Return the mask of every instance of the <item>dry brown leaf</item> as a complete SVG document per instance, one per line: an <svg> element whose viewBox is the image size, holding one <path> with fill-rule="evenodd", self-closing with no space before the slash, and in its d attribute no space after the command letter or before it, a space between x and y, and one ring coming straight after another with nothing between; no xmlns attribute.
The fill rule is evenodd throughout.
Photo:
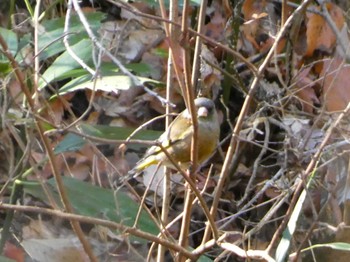
<svg viewBox="0 0 350 262"><path fill-rule="evenodd" d="M124 153L120 151L121 150L117 147L115 147L114 154L114 155L110 160L121 175L126 175L131 168L132 166L129 165L129 162L124 155ZM116 172L112 169L113 170L108 170L111 169L108 165L107 167L107 172L111 173L115 173Z"/></svg>
<svg viewBox="0 0 350 262"><path fill-rule="evenodd" d="M245 0L242 7L242 12L246 21L247 20L254 18L254 16L259 16L259 14L262 14L267 4L265 0L261 1L251 0Z"/></svg>
<svg viewBox="0 0 350 262"><path fill-rule="evenodd" d="M23 240L22 244L28 254L36 261L49 261L56 262L73 261L80 262L89 261L83 249L78 241L73 239L61 238L63 239L33 239Z"/></svg>
<svg viewBox="0 0 350 262"><path fill-rule="evenodd" d="M145 52L142 57L141 62L146 64L153 69L149 72L139 74L144 77L148 77L155 80L160 80L165 78L166 77L165 73L166 69L165 71L166 66L165 59L154 53L150 52Z"/></svg>
<svg viewBox="0 0 350 262"><path fill-rule="evenodd" d="M320 103L318 96L316 94L314 87L316 83L310 77L311 66L306 68L302 69L294 79L293 81L298 89L295 94L299 99L300 104L301 103L303 111L312 114L314 111L314 105L319 105Z"/></svg>
<svg viewBox="0 0 350 262"><path fill-rule="evenodd" d="M17 246L7 241L5 244L3 251L3 255L8 258L12 259L17 262L24 262L25 260L25 255L23 250L21 247L17 247Z"/></svg>
<svg viewBox="0 0 350 262"><path fill-rule="evenodd" d="M142 56L144 52L151 48L155 46L164 38L164 34L162 30L158 29L158 25L154 25L154 23L147 23L139 19L134 18L129 20L115 21L109 21L103 24L100 30L101 37L104 41L105 45L112 53L116 53L118 57L126 62L134 61L138 61ZM104 60L109 61L109 58L105 57ZM141 25L147 25L147 28ZM136 20L140 22L134 21Z"/></svg>
<svg viewBox="0 0 350 262"><path fill-rule="evenodd" d="M337 227L335 240L331 239L335 242L341 242L350 243L350 227L344 223L340 223ZM349 253L348 251L344 251L333 249L332 249L326 254L325 259L325 261L332 261L335 257L337 262L348 262L349 260Z"/></svg>
<svg viewBox="0 0 350 262"><path fill-rule="evenodd" d="M50 102L50 106L48 110L47 111L47 115L46 119L50 119L56 126L59 126L62 122L63 117L64 113L64 106L61 100L57 98L56 98L51 101Z"/></svg>
<svg viewBox="0 0 350 262"><path fill-rule="evenodd" d="M269 188L265 191L265 195L269 198L272 199L279 196L281 194L281 190L279 188L275 187L271 187Z"/></svg>
<svg viewBox="0 0 350 262"><path fill-rule="evenodd" d="M51 177L52 175L52 168L49 162L47 161L46 160L45 164L39 172L33 175L28 176L28 179L38 180L37 179L38 176L42 178L43 179L47 179ZM37 152L33 150L32 152L31 150L31 156L37 163L41 163L45 161L47 158L46 154L39 152ZM59 155L55 155L54 158L55 163L59 170L62 170L63 162L62 157Z"/></svg>
<svg viewBox="0 0 350 262"><path fill-rule="evenodd" d="M36 239L53 238L57 237L59 231L58 227L53 226L52 222L45 221L38 219L40 220L31 220L29 224L22 227L22 235L23 239L30 239L34 238Z"/></svg>
<svg viewBox="0 0 350 262"><path fill-rule="evenodd" d="M218 67L219 69L219 64L214 54L211 50L208 49L206 45L202 45L200 71L201 77L200 77L202 81L201 92L204 97L209 97L213 99L216 99L218 95L220 89L222 76L221 72L217 69ZM217 68L213 67L211 64L215 65L217 67Z"/></svg>
<svg viewBox="0 0 350 262"><path fill-rule="evenodd" d="M204 26L204 31L205 35L215 40L220 42L224 40L225 32L224 34L226 24L226 20L223 8L222 4L221 6L217 1L213 3L212 8L213 12L211 14L209 9L209 14L210 18L210 22Z"/></svg>
<svg viewBox="0 0 350 262"><path fill-rule="evenodd" d="M277 23L278 17L274 11L274 8L270 8L273 7L265 1L260 1L248 0L244 2L242 8L242 12L244 16L245 22L241 27L243 35L242 43L244 46L244 50L251 54L255 53L245 42L245 41L250 43L254 49L262 53L266 53L271 47L275 41L275 38L271 36L276 34L278 27ZM279 43L277 48L277 52L280 53L284 48L286 42L283 38ZM290 13L289 8L286 12L286 15Z"/></svg>
<svg viewBox="0 0 350 262"><path fill-rule="evenodd" d="M242 12L244 16L245 21L246 21L241 27L242 33L243 31L243 36L251 43L256 50L260 50L259 44L256 39L258 38L259 32L261 28L261 18L268 16L268 14L264 12L267 4L265 0L263 1L249 0L245 1L242 7Z"/></svg>
<svg viewBox="0 0 350 262"><path fill-rule="evenodd" d="M91 164L90 162L85 162L87 163L76 163L65 170L64 175L67 176L72 176L77 179L82 181L86 180L89 176Z"/></svg>
<svg viewBox="0 0 350 262"><path fill-rule="evenodd" d="M196 183L197 187L201 192L204 189L206 189L206 192L213 192L213 191L217 185L217 181L215 179L211 178L208 180L208 177L205 175L200 174L195 178L197 179Z"/></svg>
<svg viewBox="0 0 350 262"><path fill-rule="evenodd" d="M319 50L324 51L329 53L336 43L336 37L328 23L322 16L315 13L308 12L307 15L308 20L307 23L307 29L306 33L307 41L307 49L304 56L312 56L315 50ZM327 3L326 6L329 13L338 29L341 29L344 24L344 18L341 9L336 5L331 3ZM320 12L321 7L315 7L316 11Z"/></svg>
<svg viewBox="0 0 350 262"><path fill-rule="evenodd" d="M350 65L344 63L343 59L336 58L324 61L323 69L321 73L319 82L322 87L322 103L326 108L327 111L332 112L344 110L350 101L350 87L349 83L350 79Z"/></svg>
<svg viewBox="0 0 350 262"><path fill-rule="evenodd" d="M70 94L61 95L59 98L57 97L47 101L44 108L41 111L41 117L45 118L47 120L54 124L52 125L60 126L62 123L64 115L64 113L67 108L67 107L71 107L71 103L69 101L74 97L75 93L68 93ZM73 118L74 116L69 115Z"/></svg>
<svg viewBox="0 0 350 262"><path fill-rule="evenodd" d="M310 86L305 86L307 87L300 88L300 90L296 92L296 96L297 95L302 106L302 110L305 112L312 114L314 111L314 105L315 105L319 104L319 100L315 92L314 88Z"/></svg>
<svg viewBox="0 0 350 262"><path fill-rule="evenodd" d="M17 79L12 79L9 84L8 82L8 88L7 89L10 94L12 98L18 106L19 105L23 102L23 100L24 94L21 89L19 82L18 83ZM4 87L7 83L3 83L4 85ZM3 81L5 82L5 80Z"/></svg>

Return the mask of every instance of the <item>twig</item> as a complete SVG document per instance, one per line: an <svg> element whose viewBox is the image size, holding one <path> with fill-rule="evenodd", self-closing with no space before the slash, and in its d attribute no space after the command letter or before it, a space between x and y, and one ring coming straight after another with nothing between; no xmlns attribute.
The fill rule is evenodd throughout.
<svg viewBox="0 0 350 262"><path fill-rule="evenodd" d="M93 75L93 82L94 80L92 91L92 95L90 96L88 106L84 112L80 116L67 126L63 129L68 129L73 126L74 126L79 122L84 119L89 112L92 107L92 104L94 100L96 91L97 72L98 72L100 67L96 66L97 71L95 71L88 66L85 62L76 55L70 47L69 42L68 44L69 32L68 34L69 26L69 22L71 15L72 5L72 1L68 2L66 15L64 31L64 35L65 35L63 39L64 44L68 52L72 57L75 60L81 65L83 69L87 70L89 73ZM57 93L58 97L60 97L59 93L58 95Z"/></svg>
<svg viewBox="0 0 350 262"><path fill-rule="evenodd" d="M328 129L326 134L317 152L315 153L306 169L302 174L302 178L297 186L290 204L286 214L285 218L280 225L273 237L267 249L270 253L278 240L278 239L288 222L297 201L301 193L304 188L304 182L313 170L323 151L330 138L336 127L349 111L350 109L350 104L349 102L346 108L338 117L332 124Z"/></svg>
<svg viewBox="0 0 350 262"><path fill-rule="evenodd" d="M170 182L171 184L170 175L170 170L166 167L164 168L163 191L163 196L161 218L161 232L158 237L165 237L167 232L168 219L170 203ZM173 60L172 49L169 45L169 53L167 65L167 72L166 93L166 97L167 101L172 101L172 89L174 70L174 65ZM176 21L178 14L178 0L171 0L169 8L169 20ZM168 32L169 38L172 44L176 38L176 31L174 26L170 25L164 23L164 29ZM158 247L157 262L161 262L165 261L165 249L162 245ZM166 130L168 130L170 124L172 119L170 115L172 108L167 104L166 109L167 118L166 116ZM164 12L164 1L159 2L162 6Z"/></svg>
<svg viewBox="0 0 350 262"><path fill-rule="evenodd" d="M86 223L95 225L99 225L107 227L111 229L115 229L149 241L155 242L161 245L164 245L169 248L182 254L186 257L191 259L196 260L198 256L195 255L178 245L166 240L159 238L154 235L140 230L135 228L126 226L122 224L107 220L97 218L74 214L69 212L64 212L57 210L53 210L39 207L29 206L22 206L0 203L0 209L21 211L22 212L27 212L45 214L60 218L65 219L79 223Z"/></svg>
<svg viewBox="0 0 350 262"><path fill-rule="evenodd" d="M214 238L218 239L219 234L214 220L212 216L210 216L209 208L208 207L204 199L198 190L196 186L194 181L183 171L179 165L161 144L158 144L158 145L177 170L181 173L184 178L191 188L191 189L194 193L203 209L203 211L206 217L213 232Z"/></svg>
<svg viewBox="0 0 350 262"><path fill-rule="evenodd" d="M147 87L133 74L112 54L99 42L97 38L94 34L90 27L90 26L79 5L78 0L69 0L72 1L72 2L81 22L94 45L95 45L113 61L118 67L121 71L131 79L135 86L139 86L143 88L146 92L152 96L157 98L162 104L163 105L165 105L170 102L167 101L157 93L151 90Z"/></svg>
<svg viewBox="0 0 350 262"><path fill-rule="evenodd" d="M196 36L198 36L203 40L213 45L221 48L225 51L234 56L239 60L245 63L250 70L256 75L258 71L256 67L247 59L244 57L238 52L232 49L227 46L216 41L202 34L201 34L190 28L187 28L188 32ZM106 0L109 2L120 7L124 8L129 11L139 16L152 19L176 26L177 27L181 27L181 25L175 22L165 18L166 17L165 13L166 13L164 9L164 16L162 10L162 17L146 14L132 8L126 4L125 3L117 2L114 0ZM179 83L181 87L182 80L181 78ZM175 71L177 70L177 66L175 62ZM171 42L170 45L173 50L173 46ZM168 33L166 32L167 37L169 37ZM164 28L167 30L167 27Z"/></svg>
<svg viewBox="0 0 350 262"><path fill-rule="evenodd" d="M94 77L96 77L96 71L89 67L81 58L77 56L71 48L68 41L70 33L68 32L69 28L69 24L71 16L72 8L72 3L74 4L75 1L73 0L69 0L68 4L67 5L67 9L64 28L63 35L64 33L63 42L68 52L75 61L79 63L82 67L82 68L86 70ZM85 23L84 26L86 26Z"/></svg>
<svg viewBox="0 0 350 262"><path fill-rule="evenodd" d="M38 0L36 3L33 19L34 27L34 71L35 73L33 78L34 86L36 90L35 95L39 94L37 92L37 91L39 79L39 70L40 66L39 62L39 58L37 54L39 50L38 51L39 44L38 46L39 32L39 12L41 5L41 0ZM38 97L35 98L38 99Z"/></svg>
<svg viewBox="0 0 350 262"><path fill-rule="evenodd" d="M350 160L348 163L348 169L347 173L345 186L344 193L345 198L344 203L343 221L346 226L350 226L350 200L348 196L349 196L350 190Z"/></svg>
<svg viewBox="0 0 350 262"><path fill-rule="evenodd" d="M221 172L218 184L215 191L214 198L211 210L211 216L214 217L216 216L218 205L222 192L225 182L230 170L230 166L235 152L237 143L237 139L242 128L244 120L250 106L251 101L254 94L258 86L259 80L266 68L269 62L272 57L277 46L279 42L282 38L292 22L294 17L305 9L308 4L311 0L304 0L302 3L287 20L283 28L279 31L273 44L264 61L259 68L258 72L253 81L251 87L242 107L241 111L238 117L237 122L233 131L232 137L223 166ZM207 225L204 237L207 241L209 237L209 228Z"/></svg>
<svg viewBox="0 0 350 262"><path fill-rule="evenodd" d="M321 5L322 15L327 22L331 29L335 35L340 47L344 54L348 62L350 61L349 50L349 44L348 37L342 37L340 31L339 33L338 27L337 27L329 13L325 3L323 2Z"/></svg>
<svg viewBox="0 0 350 262"><path fill-rule="evenodd" d="M270 137L270 127L269 122L265 117L264 119L265 131L265 135L264 142L263 146L258 156L255 160L253 165L253 169L252 174L247 185L244 195L239 201L238 206L239 207L244 203L253 189L253 183L257 175L258 168L261 160L267 151Z"/></svg>
<svg viewBox="0 0 350 262"><path fill-rule="evenodd" d="M248 208L252 206L266 191L269 188L274 184L274 182L278 180L283 174L283 170L281 168L270 180L266 182L261 190L246 204L236 213L230 216L226 217L218 222L226 222L220 226L220 230L221 229L232 223L235 219L249 211L249 209Z"/></svg>
<svg viewBox="0 0 350 262"><path fill-rule="evenodd" d="M186 106L190 112L193 131L191 143L191 162L192 166L189 175L188 180L196 181L196 175L195 175L198 163L198 123L197 114L194 103L194 88L195 88L192 84L191 77L190 54L190 49L187 47L189 44L188 21L189 17L189 0L184 0L183 6L182 17L181 32L182 30L182 42L185 44L182 48L182 57L183 61L184 75L185 89L183 93L185 100ZM183 217L180 231L179 242L181 246L186 248L188 244L188 238L191 218L192 204L194 196L190 189L190 186L186 183L185 188L186 193L185 195ZM182 261L181 255L179 256L177 261Z"/></svg>
<svg viewBox="0 0 350 262"><path fill-rule="evenodd" d="M153 118L142 124L135 129L128 137L125 141L125 143L129 143L131 140L133 136L134 136L140 131L144 128L156 121L160 119L165 118L172 116L176 116L179 114L173 113L166 113L165 115L161 115Z"/></svg>
<svg viewBox="0 0 350 262"><path fill-rule="evenodd" d="M5 55L10 62L22 91L25 95L30 109L32 111L36 126L41 139L44 145L51 166L52 172L55 178L57 185L58 190L63 204L68 213L73 213L73 209L71 205L65 189L61 175L56 164L55 157L52 148L53 148L48 138L44 135L45 129L43 123L37 115L34 101L28 87L25 83L23 74L18 65L16 61L9 50L7 45L5 41L0 34L0 44L2 48L1 52ZM72 226L83 246L84 250L92 261L97 261L93 253L90 245L86 239L85 240L84 234L80 226L80 224L75 221L71 221Z"/></svg>
<svg viewBox="0 0 350 262"><path fill-rule="evenodd" d="M241 248L236 245L226 242L222 242L218 241L218 245L222 248L231 252L243 258L247 258L256 259L262 260L270 262L275 262L275 260L271 257L269 255L265 250L245 250ZM224 235L220 238L224 238L226 236Z"/></svg>
<svg viewBox="0 0 350 262"><path fill-rule="evenodd" d="M192 76L191 83L193 88L197 87L197 84L199 76L200 67L202 56L201 58L202 44L200 36L196 36L196 40L193 58ZM198 18L198 25L197 32L201 34L203 33L203 30L205 21L207 4L207 0L202 0L201 3Z"/></svg>
<svg viewBox="0 0 350 262"><path fill-rule="evenodd" d="M290 190L289 191L284 193L284 195L280 194L277 198L280 198L277 203L274 203L272 207L268 210L264 216L259 222L256 226L246 233L244 234L244 238L243 242L246 239L250 239L253 235L255 233L259 231L265 224L273 222L272 220L271 222L271 218L283 204L287 202L290 197L292 193ZM263 202L267 204L268 201Z"/></svg>

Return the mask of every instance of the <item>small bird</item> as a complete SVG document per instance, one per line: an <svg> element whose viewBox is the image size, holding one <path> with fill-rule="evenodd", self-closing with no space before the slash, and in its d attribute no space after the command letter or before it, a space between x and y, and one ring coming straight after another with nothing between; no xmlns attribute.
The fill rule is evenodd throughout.
<svg viewBox="0 0 350 262"><path fill-rule="evenodd" d="M159 137L158 141L167 151L172 158L183 168L187 168L190 166L191 154L191 143L193 132L193 127L189 110L187 109L180 113L170 125L168 129ZM219 139L220 131L220 126L214 102L207 98L202 97L196 99L194 101L197 112L198 126L198 132L197 136L198 140L198 162L201 163L205 160L212 154L216 147ZM148 167L159 163L170 168L175 169L175 168L164 152L162 151L160 147L155 145L148 149L143 159L138 162L135 168L129 173L138 174Z"/></svg>

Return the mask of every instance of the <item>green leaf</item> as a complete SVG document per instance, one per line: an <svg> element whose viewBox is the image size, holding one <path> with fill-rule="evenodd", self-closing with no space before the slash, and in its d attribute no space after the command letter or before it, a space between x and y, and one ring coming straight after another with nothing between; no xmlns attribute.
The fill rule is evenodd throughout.
<svg viewBox="0 0 350 262"><path fill-rule="evenodd" d="M87 73L85 69L81 68L75 68L77 69L73 69L65 73L64 73L60 76L55 79L55 81L60 81L69 78L76 78L87 75Z"/></svg>
<svg viewBox="0 0 350 262"><path fill-rule="evenodd" d="M149 74L156 71L156 69L152 67L148 64L142 63L130 63L125 65L126 68L138 75L141 74ZM113 65L115 66L114 63Z"/></svg>
<svg viewBox="0 0 350 262"><path fill-rule="evenodd" d="M158 1L156 0L138 0L135 2L141 2L146 3L150 6L153 7L158 7L159 5ZM201 4L201 0L190 0L190 5L193 6L199 6ZM181 9L183 6L183 0L179 0L181 1L178 1L178 5ZM169 6L170 0L165 0L164 2L166 7L169 8Z"/></svg>
<svg viewBox="0 0 350 262"><path fill-rule="evenodd" d="M126 127L117 127L102 125L96 125L82 124L78 127L80 127L83 133L83 134L99 138L111 139L116 140L124 140L130 136L135 129ZM83 137L78 135L69 133L65 137L54 149L54 153L58 154L71 151L77 151L85 145L86 141ZM154 140L158 138L163 132L148 130L140 130L132 139L149 140ZM140 146L135 145L137 146L133 146L134 149L139 149Z"/></svg>
<svg viewBox="0 0 350 262"><path fill-rule="evenodd" d="M162 58L167 58L169 54L167 50L165 50L162 48L156 48L151 52L154 54Z"/></svg>
<svg viewBox="0 0 350 262"><path fill-rule="evenodd" d="M5 40L9 50L13 56L15 56L18 50L18 41L17 36L13 31L3 28L0 27L0 34L4 39ZM4 61L4 58L6 62L7 60L7 58L6 58L0 53L1 60ZM2 51L2 47L0 47L0 48Z"/></svg>
<svg viewBox="0 0 350 262"><path fill-rule="evenodd" d="M289 219L287 226L284 231L282 235L282 238L279 243L276 250L276 256L275 261L280 262L285 261L285 257L286 257L290 247L292 240L293 234L294 234L297 227L297 224L298 220L302 213L302 209L304 205L306 198L307 194L307 190L312 184L316 175L316 171L313 171L307 183L306 189L304 189L301 193L295 206Z"/></svg>
<svg viewBox="0 0 350 262"><path fill-rule="evenodd" d="M65 77L73 77L66 73L74 69L81 67L81 65L66 51L58 57L53 63L44 73L41 78L39 82L39 90L44 88L47 84L51 82L61 78L65 73ZM92 42L88 39L84 39L79 42L71 47L73 52L87 64L91 61L92 57Z"/></svg>
<svg viewBox="0 0 350 262"><path fill-rule="evenodd" d="M60 53L66 49L62 41L64 36L63 34L65 19L64 17L57 19L45 20L41 25L41 31L40 36L38 40L38 47L40 51L39 57L41 61ZM69 39L68 41L70 45L73 45L85 38L85 39L89 38L87 34L77 15L73 15L70 21L69 34ZM94 12L92 13L84 14L89 23L90 27L96 35L97 30L101 27L101 21L105 16L105 14L98 12Z"/></svg>
<svg viewBox="0 0 350 262"><path fill-rule="evenodd" d="M149 66L148 64L140 63L132 63L125 65L125 67L136 74L144 74L151 73L154 69ZM55 81L58 81L69 78L76 78L84 76L86 76L86 70L82 68L76 68L78 69L73 69L67 72L62 74L61 76L56 78ZM116 66L114 63L103 63L101 66L100 70L102 75L114 74L115 76L120 70ZM90 78L91 80L91 75Z"/></svg>
<svg viewBox="0 0 350 262"><path fill-rule="evenodd" d="M15 56L18 50L18 40L16 34L10 30L5 29L0 27L0 34L4 39L5 40L9 50L12 55ZM6 74L10 72L11 70L11 66L7 58L1 51L5 51L0 46L0 73L2 74Z"/></svg>
<svg viewBox="0 0 350 262"><path fill-rule="evenodd" d="M137 75L144 74L149 74L155 71L157 71L148 64L144 63L128 63L130 64L125 64L125 67L130 71ZM102 64L100 70L102 75L107 75L111 73L112 72L116 73L120 71L118 67L114 64L116 63L109 62L107 62Z"/></svg>
<svg viewBox="0 0 350 262"><path fill-rule="evenodd" d="M327 247L332 249L344 251L349 251L350 253L350 244L345 242L334 242L332 243L316 244L302 250L302 252L316 248L322 248Z"/></svg>
<svg viewBox="0 0 350 262"><path fill-rule="evenodd" d="M59 94L62 95L78 90L85 89L87 88L93 90L99 90L107 92L113 92L118 93L118 90L127 90L135 85L132 80L129 76L122 75L118 75L113 72L109 72L113 75L105 75L99 78L94 81L91 79L91 75L85 75L74 79L59 89ZM137 77L143 83L152 83L156 85L164 85L161 82L147 78L141 77Z"/></svg>
<svg viewBox="0 0 350 262"><path fill-rule="evenodd" d="M12 69L9 63L10 62L1 62L0 60L0 74L4 74L5 75L11 72ZM0 59L1 61L1 57Z"/></svg>
<svg viewBox="0 0 350 262"><path fill-rule="evenodd" d="M65 138L55 147L54 152L56 154L58 154L71 151L76 151L83 147L84 146L86 142L83 137L80 136L75 134L70 133L65 136Z"/></svg>
<svg viewBox="0 0 350 262"><path fill-rule="evenodd" d="M98 218L102 218L122 224L130 227L134 225L135 219L140 205L125 193L120 190L115 191L103 188L69 177L63 177L64 185L70 201L76 213L82 215ZM148 214L142 210L137 227L141 230L155 235L159 233L159 229ZM20 182L23 186L24 191L46 202L49 201L45 198L43 198L43 192L42 187L38 184L35 186L26 182ZM53 178L49 180L48 179L47 188L52 194L60 206L59 195L56 188L56 183ZM140 242L145 240L137 238Z"/></svg>
<svg viewBox="0 0 350 262"><path fill-rule="evenodd" d="M212 262L213 260L208 257L204 255L203 255L199 257L198 262Z"/></svg>
<svg viewBox="0 0 350 262"><path fill-rule="evenodd" d="M17 261L3 256L0 256L0 262L15 262Z"/></svg>
<svg viewBox="0 0 350 262"><path fill-rule="evenodd" d="M59 94L62 95L79 90L88 89L93 90L97 90L109 92L113 92L118 93L118 90L125 90L129 89L132 85L132 81L129 77L121 75L117 75L107 76L100 77L95 80L92 79L91 75L86 75L79 77L72 80L59 89Z"/></svg>
<svg viewBox="0 0 350 262"><path fill-rule="evenodd" d="M128 138L135 129L127 127L117 127L102 125L95 125L81 124L80 126L83 132L84 133L91 136L109 139L118 140L124 140ZM150 130L142 130L136 134L133 138L134 139L147 140L154 140L158 138L162 133L162 132Z"/></svg>

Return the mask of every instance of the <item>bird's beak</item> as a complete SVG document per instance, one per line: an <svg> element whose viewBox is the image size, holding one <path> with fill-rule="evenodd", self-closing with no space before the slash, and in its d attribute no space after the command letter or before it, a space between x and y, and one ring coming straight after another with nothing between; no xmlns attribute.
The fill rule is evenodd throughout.
<svg viewBox="0 0 350 262"><path fill-rule="evenodd" d="M206 107L201 107L199 108L197 113L199 117L207 117L208 115L208 111Z"/></svg>

